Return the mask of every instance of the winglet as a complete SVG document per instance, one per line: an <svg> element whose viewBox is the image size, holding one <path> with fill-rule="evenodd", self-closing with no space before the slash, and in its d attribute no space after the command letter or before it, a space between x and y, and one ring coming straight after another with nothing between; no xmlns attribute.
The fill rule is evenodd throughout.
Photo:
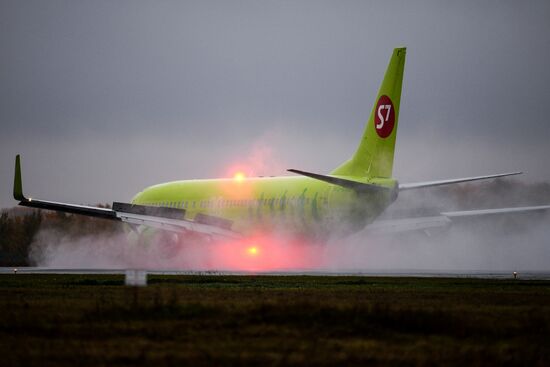
<svg viewBox="0 0 550 367"><path fill-rule="evenodd" d="M28 200L24 196L22 187L21 170L20 155L16 155L15 166L15 171L14 180L13 195L16 200L20 201L24 201Z"/></svg>

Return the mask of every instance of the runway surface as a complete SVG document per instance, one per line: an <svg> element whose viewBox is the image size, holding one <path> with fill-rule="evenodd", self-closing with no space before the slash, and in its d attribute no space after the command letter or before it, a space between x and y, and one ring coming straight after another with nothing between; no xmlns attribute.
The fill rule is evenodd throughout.
<svg viewBox="0 0 550 367"><path fill-rule="evenodd" d="M301 275L318 276L370 276L393 277L413 277L466 278L506 279L513 278L513 271L471 271L459 270L455 271L441 270L373 270L363 271L359 270L355 271L331 271L321 270L317 271L296 269L295 270L259 272L249 271L240 271L206 270L202 271L192 270L137 269L131 270L145 270L148 274L169 275L258 275L285 276L297 276ZM127 269L54 268L34 267L0 267L0 274L114 274L125 274ZM517 271L517 276L519 279L542 280L550 280L550 271Z"/></svg>

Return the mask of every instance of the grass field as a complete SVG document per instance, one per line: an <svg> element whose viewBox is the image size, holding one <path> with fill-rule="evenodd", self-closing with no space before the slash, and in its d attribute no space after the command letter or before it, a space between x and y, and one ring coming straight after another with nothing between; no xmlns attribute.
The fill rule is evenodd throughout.
<svg viewBox="0 0 550 367"><path fill-rule="evenodd" d="M0 366L46 366L69 365L75 366L170 365L188 366L205 365L403 365L426 366L436 365L477 366L503 365L550 366L550 281L419 278L277 276L150 276L148 288L124 287L122 275L0 275Z"/></svg>

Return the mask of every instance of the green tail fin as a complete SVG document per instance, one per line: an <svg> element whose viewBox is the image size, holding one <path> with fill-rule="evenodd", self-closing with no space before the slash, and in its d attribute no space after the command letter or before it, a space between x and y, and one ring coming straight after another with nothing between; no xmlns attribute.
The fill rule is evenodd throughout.
<svg viewBox="0 0 550 367"><path fill-rule="evenodd" d="M392 176L393 161L402 86L404 68L406 53L406 48L396 48L393 52L382 83L379 90L375 103L358 148L353 157L334 170L331 174L336 175L364 177L379 177L388 178Z"/></svg>

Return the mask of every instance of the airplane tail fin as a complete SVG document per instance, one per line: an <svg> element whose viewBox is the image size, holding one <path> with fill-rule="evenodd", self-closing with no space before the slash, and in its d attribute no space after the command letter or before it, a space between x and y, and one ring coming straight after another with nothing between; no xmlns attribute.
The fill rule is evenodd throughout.
<svg viewBox="0 0 550 367"><path fill-rule="evenodd" d="M392 174L394 152L402 87L402 83L406 53L406 48L396 48L393 52L369 119L365 128L360 144L353 156L347 161L330 173L334 175L365 177L376 177L389 178Z"/></svg>

